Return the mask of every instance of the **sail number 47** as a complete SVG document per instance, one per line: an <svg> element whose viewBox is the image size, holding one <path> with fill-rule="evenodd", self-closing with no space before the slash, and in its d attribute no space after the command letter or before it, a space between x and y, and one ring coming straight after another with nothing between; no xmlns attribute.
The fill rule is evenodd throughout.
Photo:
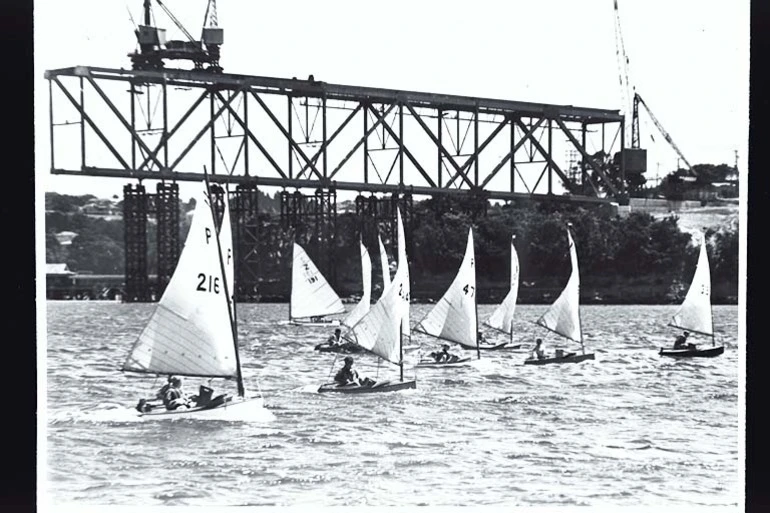
<svg viewBox="0 0 770 513"><path fill-rule="evenodd" d="M466 295L470 295L470 297L473 297L475 292L475 287L471 285L466 284L463 289L463 290Z"/></svg>
<svg viewBox="0 0 770 513"><path fill-rule="evenodd" d="M215 276L207 275L203 273L199 273L198 276L199 281L196 291L211 292L213 291L216 294L218 294L220 290L219 280L219 276Z"/></svg>

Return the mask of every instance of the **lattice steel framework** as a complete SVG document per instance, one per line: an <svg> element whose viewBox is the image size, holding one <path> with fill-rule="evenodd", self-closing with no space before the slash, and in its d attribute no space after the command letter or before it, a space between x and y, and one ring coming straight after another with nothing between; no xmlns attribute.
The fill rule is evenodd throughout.
<svg viewBox="0 0 770 513"><path fill-rule="evenodd" d="M563 201L600 202L625 198L624 118L618 111L332 84L313 80L286 79L228 74L216 75L184 70L136 71L89 67L73 67L45 72L50 84L51 120L51 168L53 173L147 179L202 180L202 164L209 164L212 180L281 187L397 193L408 189L415 195L456 194L482 190L489 199L555 197ZM562 160L567 148L574 148L580 156L580 180L569 177ZM60 117L70 115L71 121L54 119L54 111ZM79 155L66 153L72 148L80 148ZM61 125L79 125L78 132Z"/></svg>
<svg viewBox="0 0 770 513"><path fill-rule="evenodd" d="M157 186L156 193L153 198L157 223L157 298L162 295L176 267L180 253L180 221L179 186L175 183L159 182Z"/></svg>
<svg viewBox="0 0 770 513"><path fill-rule="evenodd" d="M124 199L123 206L125 257L125 294L123 300L127 302L141 302L150 300L150 294L147 264L147 224L148 198L144 186L128 184L124 186Z"/></svg>
<svg viewBox="0 0 770 513"><path fill-rule="evenodd" d="M260 256L259 251L259 213L258 190L255 184L239 184L236 189L231 203L233 210L235 256L236 262L236 281L237 285L236 296L237 300L250 301L259 297Z"/></svg>
<svg viewBox="0 0 770 513"><path fill-rule="evenodd" d="M295 242L301 244L332 286L337 286L337 277L336 268L334 264L337 251L337 195L335 190L317 189L313 195L305 195L298 191L291 193L283 190L280 195L280 216L282 225L286 229L293 229Z"/></svg>

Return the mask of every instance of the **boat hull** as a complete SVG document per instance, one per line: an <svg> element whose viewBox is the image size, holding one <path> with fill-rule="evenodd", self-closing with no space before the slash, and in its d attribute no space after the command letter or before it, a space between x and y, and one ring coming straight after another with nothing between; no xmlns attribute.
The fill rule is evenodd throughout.
<svg viewBox="0 0 770 513"><path fill-rule="evenodd" d="M466 366L471 362L472 358L470 357L466 357L462 358L458 358L457 360L449 362L437 362L433 360L423 360L417 363L415 367L425 368L448 367L455 367Z"/></svg>
<svg viewBox="0 0 770 513"><path fill-rule="evenodd" d="M503 342L496 344L483 344L479 345L479 350L499 350L508 348L513 349L521 347L521 345L514 345L509 347L507 342ZM461 347L465 350L477 350L476 346L467 346L461 344Z"/></svg>
<svg viewBox="0 0 770 513"><path fill-rule="evenodd" d="M333 319L317 321L307 321L296 319L290 319L289 324L296 326L324 327L329 326L340 326L341 324L340 320Z"/></svg>
<svg viewBox="0 0 770 513"><path fill-rule="evenodd" d="M659 356L668 356L678 358L701 357L715 357L724 353L724 346L714 347L704 349L693 349L689 348L681 349L661 348L659 352Z"/></svg>
<svg viewBox="0 0 770 513"><path fill-rule="evenodd" d="M371 386L362 386L351 384L341 386L336 383L327 383L318 388L318 392L323 393L334 392L332 393L355 394L389 392L416 388L416 381L398 381L397 382L385 381L378 382Z"/></svg>
<svg viewBox="0 0 770 513"><path fill-rule="evenodd" d="M587 360L595 360L595 353L588 353L586 354L577 354L560 357L552 357L541 359L532 358L524 361L524 365L544 365L551 364L574 363L578 363Z"/></svg>
<svg viewBox="0 0 770 513"><path fill-rule="evenodd" d="M221 401L212 401L211 404L199 407L189 408L180 408L173 410L167 410L164 408L159 408L146 412L138 412L138 416L147 419L183 419L187 418L198 419L204 418L219 419L226 419L230 416L238 417L243 413L262 413L269 414L269 410L265 409L262 397L256 397L244 398L228 396Z"/></svg>
<svg viewBox="0 0 770 513"><path fill-rule="evenodd" d="M334 346L331 346L326 343L315 345L315 350L320 352L329 353L340 353L344 354L359 353L363 350L360 346L353 344L346 344Z"/></svg>

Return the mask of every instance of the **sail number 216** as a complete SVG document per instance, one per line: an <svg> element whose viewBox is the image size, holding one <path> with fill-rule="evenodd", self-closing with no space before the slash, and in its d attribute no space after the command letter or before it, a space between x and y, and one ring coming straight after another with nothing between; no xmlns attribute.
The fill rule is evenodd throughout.
<svg viewBox="0 0 770 513"><path fill-rule="evenodd" d="M198 291L219 293L220 289L220 281L219 276L215 276L207 275L203 273L199 273L198 276L199 281L196 290Z"/></svg>

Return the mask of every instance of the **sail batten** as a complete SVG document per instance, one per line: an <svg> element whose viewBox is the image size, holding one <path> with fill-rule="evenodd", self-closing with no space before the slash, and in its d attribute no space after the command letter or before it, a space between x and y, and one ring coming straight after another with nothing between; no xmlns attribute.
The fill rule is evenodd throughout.
<svg viewBox="0 0 770 513"><path fill-rule="evenodd" d="M345 309L342 301L300 245L294 243L293 252L292 279L292 287L290 301L290 318L303 318L343 313Z"/></svg>
<svg viewBox="0 0 770 513"><path fill-rule="evenodd" d="M582 333L579 312L579 270L575 244L568 228L567 230L571 267L570 277L565 287L558 298L551 306L535 323L565 338L582 344Z"/></svg>
<svg viewBox="0 0 770 513"><path fill-rule="evenodd" d="M372 266L369 254L365 246L360 242L361 263L362 267L363 293L361 298L356 306L342 322L342 324L349 327L353 326L370 311L371 305L371 282Z"/></svg>
<svg viewBox="0 0 770 513"><path fill-rule="evenodd" d="M713 321L711 307L711 284L709 264L706 247L705 236L701 242L699 256L695 272L689 289L682 304L672 318L671 326L713 337Z"/></svg>
<svg viewBox="0 0 770 513"><path fill-rule="evenodd" d="M476 286L475 259L474 254L472 229L470 229L467 242L465 254L459 270L454 280L443 296L419 323L415 329L438 338L457 343L467 347L477 347Z"/></svg>
<svg viewBox="0 0 770 513"><path fill-rule="evenodd" d="M196 375L231 378L237 376L237 363L230 311L225 295L224 281L228 273L223 276L216 231L208 200L201 193L196 199L196 205L191 226L175 270L152 316L131 349L122 369L128 371L163 374Z"/></svg>
<svg viewBox="0 0 770 513"><path fill-rule="evenodd" d="M511 264L510 287L509 291L501 304L497 307L489 318L484 324L496 330L506 334L512 334L513 330L513 318L516 306L519 282L519 264L517 255L512 238L511 245Z"/></svg>

